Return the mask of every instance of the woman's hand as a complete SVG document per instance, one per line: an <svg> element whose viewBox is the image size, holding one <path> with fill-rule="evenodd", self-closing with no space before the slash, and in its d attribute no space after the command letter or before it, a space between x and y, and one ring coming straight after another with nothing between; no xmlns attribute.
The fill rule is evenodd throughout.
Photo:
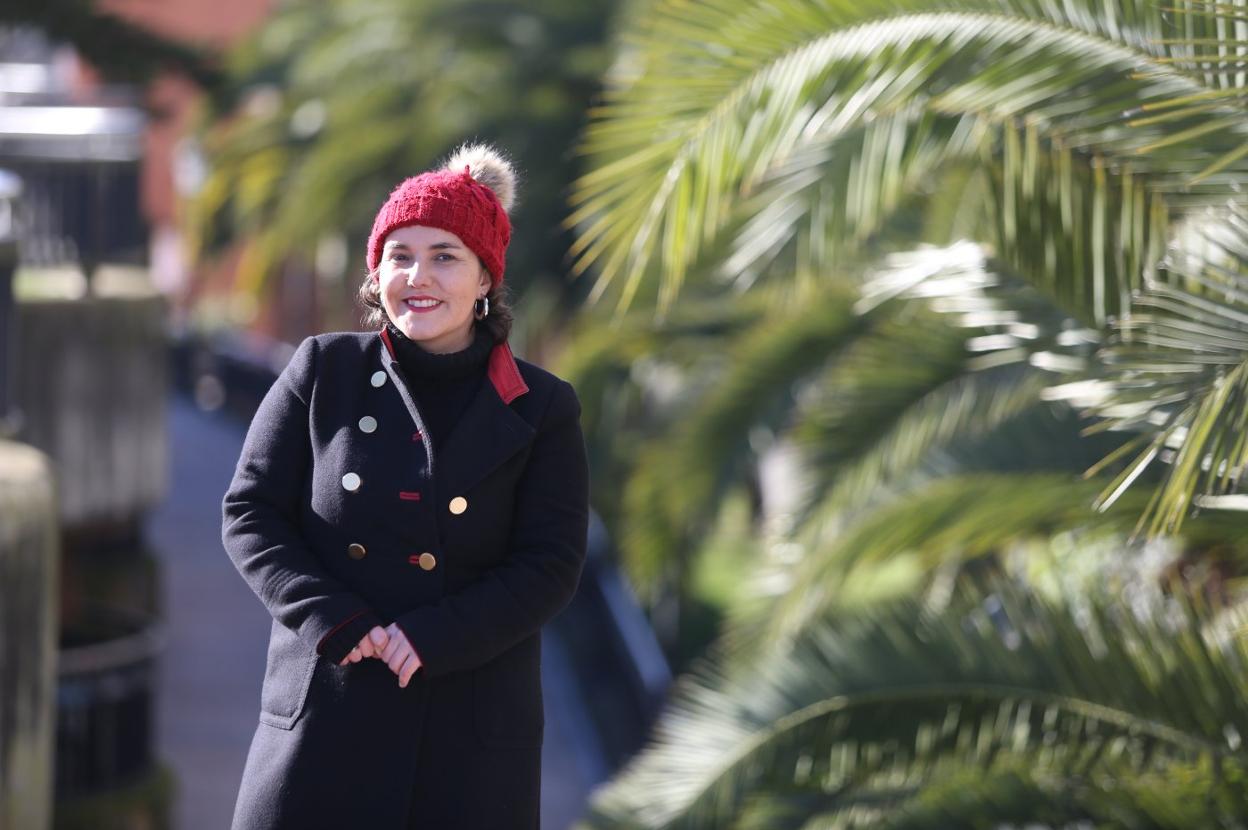
<svg viewBox="0 0 1248 830"><path fill-rule="evenodd" d="M386 631L379 626L374 626L338 665L344 666L350 663L359 663L363 658L379 656L382 650L387 646L389 637Z"/></svg>
<svg viewBox="0 0 1248 830"><path fill-rule="evenodd" d="M396 623L392 623L384 629L388 639L387 643L377 655L399 678L399 684L401 688L405 688L414 673L421 665L421 661L400 627Z"/></svg>

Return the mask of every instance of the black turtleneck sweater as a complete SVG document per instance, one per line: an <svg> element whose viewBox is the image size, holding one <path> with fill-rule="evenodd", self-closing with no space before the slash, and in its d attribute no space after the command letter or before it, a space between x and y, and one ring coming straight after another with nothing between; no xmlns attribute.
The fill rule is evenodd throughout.
<svg viewBox="0 0 1248 830"><path fill-rule="evenodd" d="M440 354L427 351L416 342L409 339L388 320L385 325L390 335L398 361L422 416L435 448L442 447L453 427L475 395L485 377L489 355L494 344L492 336L484 326L474 325L474 337L469 346L457 352Z"/></svg>

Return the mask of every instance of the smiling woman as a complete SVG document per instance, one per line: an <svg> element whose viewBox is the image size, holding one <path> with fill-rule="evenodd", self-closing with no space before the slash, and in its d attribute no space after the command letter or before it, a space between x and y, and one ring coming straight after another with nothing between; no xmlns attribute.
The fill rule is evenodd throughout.
<svg viewBox="0 0 1248 830"><path fill-rule="evenodd" d="M273 616L258 726L250 747L234 815L233 830L336 827L403 828L463 827L526 830L538 827L543 718L540 629L572 599L584 562L588 517L588 471L576 393L566 381L513 355L507 342L511 318L501 294L514 172L496 151L478 147L458 152L446 167L401 181L377 214L367 250L368 274L359 292L371 331L329 333L306 338L255 414L223 506L223 542L235 565Z"/></svg>
<svg viewBox="0 0 1248 830"><path fill-rule="evenodd" d="M441 228L415 225L397 228L387 236L378 273L374 278L380 281L380 294L384 311L403 334L429 352L446 353L462 350L470 344L475 306L486 298L491 284L489 273L476 255L467 248L457 235Z"/></svg>
<svg viewBox="0 0 1248 830"><path fill-rule="evenodd" d="M510 239L510 224L506 213L511 209L516 188L514 170L493 149L479 145L461 149L443 169L401 181L379 213L369 241L367 261L369 272L359 287L358 298L365 309L364 325L369 328L396 323L395 306L387 306L382 294L385 270L393 268L418 274L422 268L412 242L443 245L440 249L455 258L475 263L483 272L486 288L483 300L479 291L474 293L473 318L491 334L494 341L501 344L508 339L513 318L503 278L505 264L503 253ZM446 201L446 186L455 182L454 174L461 173L466 165L473 171L467 180L476 187L462 193L458 208ZM424 225L389 224L406 213L426 216ZM452 216L452 212L464 210L466 200L475 204L475 219L466 222L466 215ZM481 220L488 215L496 227L497 239L486 233ZM420 232L441 231L441 239L427 238ZM437 342L421 343L427 351L437 351ZM494 198L477 203L483 189ZM461 238L451 228L459 227L468 239ZM413 288L420 286L417 278L409 276ZM428 289L428 298L443 299ZM415 290L405 296L414 297L422 292ZM421 239L410 238L408 234L421 234ZM418 207L413 200L427 200ZM445 255L440 261L453 264Z"/></svg>

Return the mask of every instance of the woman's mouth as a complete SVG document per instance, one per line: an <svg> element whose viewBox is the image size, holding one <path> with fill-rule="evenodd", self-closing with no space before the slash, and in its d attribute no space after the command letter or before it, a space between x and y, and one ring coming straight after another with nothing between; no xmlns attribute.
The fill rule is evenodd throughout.
<svg viewBox="0 0 1248 830"><path fill-rule="evenodd" d="M442 304L441 301L430 299L409 299L404 301L405 305L411 310L416 313L425 313L433 310L437 308Z"/></svg>

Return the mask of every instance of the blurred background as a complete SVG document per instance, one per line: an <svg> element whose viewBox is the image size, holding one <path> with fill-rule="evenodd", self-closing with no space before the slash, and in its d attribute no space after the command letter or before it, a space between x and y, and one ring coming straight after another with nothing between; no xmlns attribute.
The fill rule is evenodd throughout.
<svg viewBox="0 0 1248 830"><path fill-rule="evenodd" d="M573 382L581 398L592 473L590 556L576 599L544 631L543 827L558 828L1248 827L1248 651L1244 643L1248 500L1240 485L1248 454L1248 4L1144 0L842 2L838 0L286 0L15 0L0 8L0 828L218 828L227 826L256 718L269 619L220 548L220 504L254 408L304 336L359 327L365 240L391 186L473 138L498 143L522 175L507 275L517 315L512 349Z"/></svg>

